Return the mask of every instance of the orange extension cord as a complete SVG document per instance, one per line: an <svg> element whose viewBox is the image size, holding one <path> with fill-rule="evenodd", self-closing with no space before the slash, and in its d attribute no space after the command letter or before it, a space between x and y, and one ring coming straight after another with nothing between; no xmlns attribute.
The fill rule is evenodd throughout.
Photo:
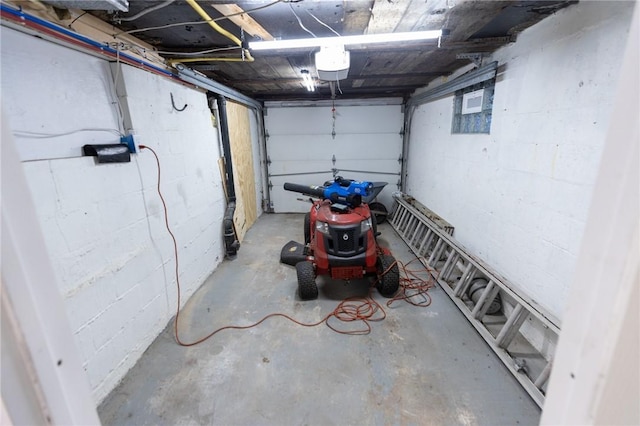
<svg viewBox="0 0 640 426"><path fill-rule="evenodd" d="M255 327L272 317L281 317L301 326L306 327L314 327L324 323L332 330L338 333L348 335L366 335L372 331L371 322L383 321L386 317L386 313L382 306L369 295L364 298L348 298L339 303L335 309L319 321L312 323L303 323L283 313L271 313L255 323L244 326L231 325L220 327L207 335L193 342L183 342L179 336L179 319L181 299L181 292L179 274L179 261L177 241L169 225L167 205L161 191L160 183L161 179L161 168L158 155L152 148L140 144L139 149L147 149L154 155L157 165L157 191L163 206L164 212L165 226L173 241L175 260L175 273L177 292L177 305L174 326L174 334L176 342L180 345L187 347L196 345L205 341L224 330L243 330ZM409 265L422 259L416 258L405 265L397 261L381 274L385 275L396 263L401 271L400 288L397 294L386 303L389 308L395 301L402 300L415 306L425 307L431 305L431 298L427 291L435 285L432 275L436 272L424 267L420 262L420 267L415 269L408 269ZM335 327L331 322L332 317L341 322L354 322L359 321L365 324L363 328L352 330L342 330ZM423 278L419 275L427 273L428 278Z"/></svg>

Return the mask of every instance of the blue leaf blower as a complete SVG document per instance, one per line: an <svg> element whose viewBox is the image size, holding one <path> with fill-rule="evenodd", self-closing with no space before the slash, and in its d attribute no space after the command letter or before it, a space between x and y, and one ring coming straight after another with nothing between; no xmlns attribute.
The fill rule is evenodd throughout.
<svg viewBox="0 0 640 426"><path fill-rule="evenodd" d="M289 191L296 192L318 198L327 199L335 203L340 203L348 205L350 207L358 207L362 202L363 196L365 199L370 196L373 188L373 183L366 181L357 181L343 178L339 176L333 181L325 182L324 186L310 186L288 183L284 183L284 189Z"/></svg>

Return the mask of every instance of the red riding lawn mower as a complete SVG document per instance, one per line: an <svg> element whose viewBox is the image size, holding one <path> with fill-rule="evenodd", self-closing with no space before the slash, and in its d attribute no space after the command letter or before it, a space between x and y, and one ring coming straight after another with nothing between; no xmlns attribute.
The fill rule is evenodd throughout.
<svg viewBox="0 0 640 426"><path fill-rule="evenodd" d="M290 183L284 183L284 189L313 197L310 212L305 214L304 227L305 245L292 241L283 246L280 261L296 267L299 295L302 300L316 299L319 294L315 276L326 275L333 279L350 280L373 276L377 277L376 286L381 295L391 298L399 288L399 269L389 249L377 244L377 222L366 201L372 201L387 183L361 182L338 177L332 182L328 182L323 186L307 186Z"/></svg>

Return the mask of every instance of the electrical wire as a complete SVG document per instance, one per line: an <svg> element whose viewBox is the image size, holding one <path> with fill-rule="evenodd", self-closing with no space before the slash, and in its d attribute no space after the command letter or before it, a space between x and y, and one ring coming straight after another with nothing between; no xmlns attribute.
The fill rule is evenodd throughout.
<svg viewBox="0 0 640 426"><path fill-rule="evenodd" d="M311 12L310 11L305 9L305 11L319 23L327 28L339 37L341 37L341 35L331 27L318 18Z"/></svg>
<svg viewBox="0 0 640 426"><path fill-rule="evenodd" d="M393 298L386 302L387 307L391 307L393 303L399 300L403 300L412 305L422 307L426 307L430 305L432 301L431 297L427 292L435 286L435 279L437 279L438 273L430 268L423 267L426 262L424 258L417 257L406 264L397 262L400 269L404 274L404 276L401 275L401 282L400 289ZM416 261L420 262L420 269L408 269L409 265ZM419 275L426 272L428 276L424 278Z"/></svg>
<svg viewBox="0 0 640 426"><path fill-rule="evenodd" d="M77 133L84 132L109 132L119 136L124 136L119 130L107 128L83 128L67 132L55 134L39 133L38 132L20 131L18 130L13 132L14 135L22 138L41 139L53 138L57 137L66 136Z"/></svg>
<svg viewBox="0 0 640 426"><path fill-rule="evenodd" d="M340 302L334 310L318 321L310 323L304 323L284 313L272 313L249 325L229 325L218 328L206 335L192 342L185 342L180 339L179 332L179 320L181 300L181 287L180 283L178 246L176 238L170 227L166 202L161 191L161 167L158 155L150 146L140 145L141 150L147 149L154 155L157 167L157 191L163 206L165 226L173 242L175 261L175 276L177 291L177 304L174 322L174 338L180 346L188 347L197 345L225 330L244 330L253 328L272 318L279 317L304 327L313 327L324 324L332 330L340 334L351 335L366 335L371 333L372 329L371 322L378 322L386 319L386 313L383 307L372 298L370 294L363 298L359 297L348 298ZM399 272L404 272L407 277L401 277L399 295L388 301L387 307L397 300L404 300L415 306L428 306L431 302L430 295L427 303L417 303L410 300L418 294L429 296L425 293L434 285L432 279L426 280L419 277L420 272L429 271L425 269L419 271L406 268L418 257L405 265L398 261L393 263L380 273L378 280L394 268L397 264ZM331 323L332 319L345 323L360 322L364 326L359 328L342 329Z"/></svg>
<svg viewBox="0 0 640 426"><path fill-rule="evenodd" d="M295 11L291 4L289 4L289 6L292 12L296 18L301 28L305 31L310 34L315 38L317 37L316 35L304 26L300 18Z"/></svg>
<svg viewBox="0 0 640 426"><path fill-rule="evenodd" d="M86 10L85 12L84 12L80 14L69 23L68 28L73 29L72 26L76 21L88 13Z"/></svg>
<svg viewBox="0 0 640 426"><path fill-rule="evenodd" d="M338 71L336 71L336 82L337 88L341 95L343 95L343 92L340 85L340 81L338 77Z"/></svg>
<svg viewBox="0 0 640 426"><path fill-rule="evenodd" d="M174 2L176 0L166 0L165 2L148 8L141 11L133 16L121 18L117 18L117 21L123 22L127 22L135 20L151 12L158 10L167 6Z"/></svg>
<svg viewBox="0 0 640 426"><path fill-rule="evenodd" d="M173 243L175 260L175 272L177 292L177 309L174 324L174 332L177 342L181 345L186 346L179 340L178 329L178 322L181 300L181 290L179 276L179 258L178 254L177 241L174 234L171 229L169 223L167 206L161 190L161 167L158 155L157 154L154 149L145 145L139 145L140 150L147 149L154 155L157 166L157 191L163 206L165 225L168 232L171 237Z"/></svg>
<svg viewBox="0 0 640 426"><path fill-rule="evenodd" d="M249 10L248 10L227 15L221 17L204 20L183 22L168 24L159 26L149 27L120 32L113 35L115 37L124 34L133 34L146 31L162 29L169 28L186 25L196 25L207 24L211 22L215 22L227 19L236 16L253 13L253 12L267 8L281 2L285 2L285 0L276 0L272 2Z"/></svg>
<svg viewBox="0 0 640 426"><path fill-rule="evenodd" d="M168 51L161 51L157 50L153 52L155 53L169 55L177 55L186 57L189 56L199 56L205 54L233 50L242 49L242 46L231 46L233 47L214 48L196 52L190 52Z"/></svg>

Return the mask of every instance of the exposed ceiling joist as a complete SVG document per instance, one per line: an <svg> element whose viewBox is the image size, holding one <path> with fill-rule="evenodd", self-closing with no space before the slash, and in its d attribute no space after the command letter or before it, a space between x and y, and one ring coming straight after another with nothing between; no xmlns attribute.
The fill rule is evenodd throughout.
<svg viewBox="0 0 640 426"><path fill-rule="evenodd" d="M375 0L375 2L371 12L371 16L366 30L366 34L392 33L401 21L411 3L411 0L397 0L393 1L385 0Z"/></svg>
<svg viewBox="0 0 640 426"><path fill-rule="evenodd" d="M214 8L224 16L228 16L228 19L253 37L257 37L265 41L274 39L274 37L256 21L239 6L235 4L212 4L211 6Z"/></svg>
<svg viewBox="0 0 640 426"><path fill-rule="evenodd" d="M347 77L341 83L343 93L340 97L410 96L414 88L425 86L436 78L449 75L475 58L487 57L497 49L514 41L519 32L577 0L499 0L493 1L471 0L308 0L291 2L268 0L195 0L204 8L209 10L217 23L228 32L237 35L241 27L246 37L244 41L258 38L262 40L308 38L310 32L319 37L334 36L333 30L344 36L371 33L423 31L440 29L449 30L440 41L389 43L375 45L349 45L351 64ZM283 51L251 51L254 61L228 62L223 60L230 41L197 18L185 0L177 0L158 9L153 6L163 4L165 0L131 0L129 12L112 13L93 11L83 17L56 8L53 12L67 16L63 24L75 30L82 26L87 15L102 20L123 38L126 31L134 35L126 45L145 54L158 56L156 63L183 54L186 58L199 57L198 62L191 62L189 66L211 79L221 82L259 101L278 98L321 99L327 98L327 88L321 85L316 92L307 92L301 82L303 69L316 76L314 53L318 50L306 48ZM37 6L50 0L1 0ZM207 60L209 53L219 55L216 61Z"/></svg>

